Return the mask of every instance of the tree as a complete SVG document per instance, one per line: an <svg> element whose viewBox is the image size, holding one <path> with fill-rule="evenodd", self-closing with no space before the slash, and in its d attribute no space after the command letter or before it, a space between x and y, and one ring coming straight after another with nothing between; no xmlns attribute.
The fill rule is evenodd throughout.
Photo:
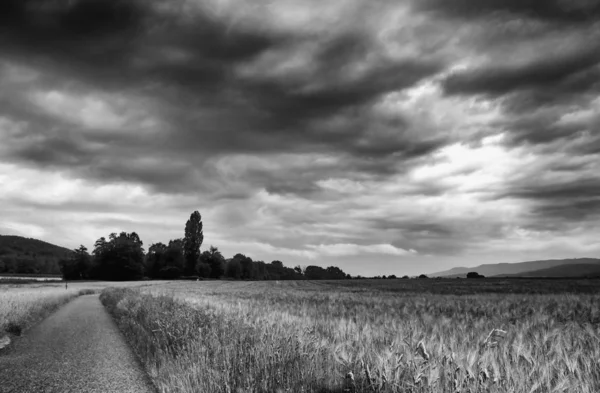
<svg viewBox="0 0 600 393"><path fill-rule="evenodd" d="M165 267L164 262L164 255L168 246L160 242L151 245L146 256L146 268L145 270L147 275L152 278L159 278L160 274L159 273L161 269Z"/></svg>
<svg viewBox="0 0 600 393"><path fill-rule="evenodd" d="M326 270L326 278L328 279L335 280L346 279L346 274L339 268L335 266L329 266Z"/></svg>
<svg viewBox="0 0 600 393"><path fill-rule="evenodd" d="M16 260L12 257L5 257L4 260L4 264L5 264L3 272L8 273L16 273L17 271L17 264Z"/></svg>
<svg viewBox="0 0 600 393"><path fill-rule="evenodd" d="M472 278L485 278L485 276L483 275L481 275L476 272L469 272L466 277L471 279Z"/></svg>
<svg viewBox="0 0 600 393"><path fill-rule="evenodd" d="M196 270L200 276L205 277L200 274L200 269L197 268L201 264L206 264L209 268L209 273L206 277L218 279L225 273L225 259L216 247L210 246L209 250L204 252L200 255L200 259ZM205 272L207 270L204 266L201 271Z"/></svg>
<svg viewBox="0 0 600 393"><path fill-rule="evenodd" d="M241 265L239 260L233 259L231 259L227 261L225 275L230 278L239 279L241 278Z"/></svg>
<svg viewBox="0 0 600 393"><path fill-rule="evenodd" d="M35 266L35 260L31 258L20 258L18 259L17 260L17 273L22 274L36 274L37 272Z"/></svg>
<svg viewBox="0 0 600 393"><path fill-rule="evenodd" d="M95 248L93 252L95 265L93 271L93 275L97 278L108 280L135 280L143 277L144 269L144 253L143 244L138 235L134 232L130 233L122 232L118 235L115 233L110 234L108 242L105 238L100 238L95 244Z"/></svg>
<svg viewBox="0 0 600 393"><path fill-rule="evenodd" d="M74 250L72 255L70 258L59 261L59 264L62 275L65 280L77 280L90 278L91 262L91 258L86 247L82 245L79 248Z"/></svg>
<svg viewBox="0 0 600 393"><path fill-rule="evenodd" d="M251 258L239 253L234 256L233 260L237 260L240 262L241 270L241 279L254 279L255 277L254 268L254 264Z"/></svg>
<svg viewBox="0 0 600 393"><path fill-rule="evenodd" d="M169 244L165 252L164 263L166 267L178 272L177 277L181 276L184 272L185 268L185 263L183 243L182 239L169 240Z"/></svg>
<svg viewBox="0 0 600 393"><path fill-rule="evenodd" d="M326 271L322 267L313 265L309 265L311 266L307 266L304 272L304 276L308 279L312 280L316 280L325 279L326 277Z"/></svg>
<svg viewBox="0 0 600 393"><path fill-rule="evenodd" d="M148 275L153 278L172 279L180 277L184 270L183 242L182 239L169 240L169 245L167 246L162 243L153 244L149 249L149 251L146 257L146 270Z"/></svg>
<svg viewBox="0 0 600 393"><path fill-rule="evenodd" d="M268 278L267 264L263 261L254 261L254 269L255 279L258 280L267 280Z"/></svg>
<svg viewBox="0 0 600 393"><path fill-rule="evenodd" d="M330 266L325 269L319 266L311 265L307 266L304 272L304 277L308 279L315 280L320 280L325 279L334 280L347 279L347 275L339 268L335 266Z"/></svg>
<svg viewBox="0 0 600 393"><path fill-rule="evenodd" d="M428 279L428 276L424 275L426 274L421 274L419 277L419 279Z"/></svg>
<svg viewBox="0 0 600 393"><path fill-rule="evenodd" d="M207 278L211 276L211 269L210 265L204 262L200 259L197 264L195 270L196 274L197 273L198 277Z"/></svg>
<svg viewBox="0 0 600 393"><path fill-rule="evenodd" d="M185 261L185 265L184 270L186 275L193 275L200 255L200 250L203 240L203 226L200 213L198 211L194 211L187 222L185 228L185 235L183 241L183 249Z"/></svg>
<svg viewBox="0 0 600 393"><path fill-rule="evenodd" d="M281 280L284 274L284 267L282 262L277 260L276 260L269 263L271 264L266 264L266 268L268 277L268 279L273 280Z"/></svg>

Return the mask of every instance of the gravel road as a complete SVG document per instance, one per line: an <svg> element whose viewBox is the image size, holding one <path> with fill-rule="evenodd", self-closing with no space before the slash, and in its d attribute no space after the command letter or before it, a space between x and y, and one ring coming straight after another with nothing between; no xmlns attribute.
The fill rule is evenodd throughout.
<svg viewBox="0 0 600 393"><path fill-rule="evenodd" d="M99 301L98 295L86 295L78 298L64 306L37 326L26 332L10 346L0 351L0 393L55 392L113 392L136 393L157 392L113 321Z"/></svg>

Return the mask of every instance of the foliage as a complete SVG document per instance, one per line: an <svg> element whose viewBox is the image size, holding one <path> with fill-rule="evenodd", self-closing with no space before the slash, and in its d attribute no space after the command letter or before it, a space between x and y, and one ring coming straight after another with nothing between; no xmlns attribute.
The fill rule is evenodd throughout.
<svg viewBox="0 0 600 393"><path fill-rule="evenodd" d="M108 241L103 237L96 241L94 251L94 264L92 276L99 279L106 280L115 280L120 281L142 279L144 271L144 253L143 244L138 235L134 232L130 233L122 232L118 235L115 233L110 234Z"/></svg>
<svg viewBox="0 0 600 393"><path fill-rule="evenodd" d="M82 245L79 248L74 250L70 258L59 261L59 266L64 280L74 280L89 279L91 276L91 271L92 265L91 258L86 247Z"/></svg>
<svg viewBox="0 0 600 393"><path fill-rule="evenodd" d="M185 259L185 263L184 270L186 275L193 275L200 255L200 250L203 240L203 226L200 213L198 211L194 211L191 215L185 226L185 235L183 241L183 251Z"/></svg>
<svg viewBox="0 0 600 393"><path fill-rule="evenodd" d="M199 261L196 266L196 272L200 278L206 278L210 277L211 273L211 266L208 264L201 261Z"/></svg>
<svg viewBox="0 0 600 393"><path fill-rule="evenodd" d="M466 277L470 279L475 278L485 278L485 276L483 275L481 275L476 272L471 272L467 273Z"/></svg>
<svg viewBox="0 0 600 393"><path fill-rule="evenodd" d="M65 248L53 245L39 240L26 238L18 236L8 236L0 235L0 273L17 274L60 274L59 260L70 259L71 251Z"/></svg>
<svg viewBox="0 0 600 393"><path fill-rule="evenodd" d="M320 280L324 279L327 280L346 279L346 274L342 270L335 266L331 266L325 269L321 267L312 265L305 268L304 274L307 279L316 280Z"/></svg>
<svg viewBox="0 0 600 393"><path fill-rule="evenodd" d="M217 279L224 275L226 262L223 256L216 247L210 246L210 250L202 252L198 265L206 265L202 267L203 272L208 273L205 275L200 275L200 271L197 267L198 274L202 277L208 277L212 278Z"/></svg>
<svg viewBox="0 0 600 393"><path fill-rule="evenodd" d="M241 266L240 261L235 259L227 260L225 272L227 278L240 279L241 277L241 273L242 269Z"/></svg>
<svg viewBox="0 0 600 393"><path fill-rule="evenodd" d="M303 279L304 275L299 267L293 268L285 267L281 261L273 261L268 264L262 261L254 261L249 257L242 254L236 254L233 258L226 261L225 268L225 277L233 279L258 280L294 280Z"/></svg>
<svg viewBox="0 0 600 393"><path fill-rule="evenodd" d="M168 247L161 242L151 245L146 256L146 272L149 277L153 278L168 279L172 279L180 277L183 273L184 269L183 240L181 239L170 240Z"/></svg>
<svg viewBox="0 0 600 393"><path fill-rule="evenodd" d="M251 280L298 280L308 278L316 280L335 279L351 279L350 275L344 273L340 268L332 266L325 268L317 266L310 266L304 269L299 266L293 268L287 267L278 259L269 263L257 261L241 253L236 254L233 258L226 260L216 247L211 246L209 250L200 254L200 247L203 241L203 225L199 211L194 211L187 222L185 228L185 238L170 240L168 246L160 242L151 245L146 255L144 255L143 243L135 232L130 233L110 234L108 240L103 237L96 241L91 259L84 246L61 257L59 272L68 280L87 279L113 280L117 281L142 279L144 277L155 279L178 279L183 276L219 279L220 278ZM8 273L15 272L31 274L40 273L33 262L24 259L14 260L9 257L1 258L9 252L0 247L0 272ZM15 246L26 255L31 254L27 251Z"/></svg>

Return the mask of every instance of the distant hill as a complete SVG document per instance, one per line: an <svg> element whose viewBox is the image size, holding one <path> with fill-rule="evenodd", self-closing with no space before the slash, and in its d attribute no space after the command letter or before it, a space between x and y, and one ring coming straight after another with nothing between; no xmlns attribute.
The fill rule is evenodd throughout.
<svg viewBox="0 0 600 393"><path fill-rule="evenodd" d="M487 277L496 276L523 276L523 274L537 271L561 267L554 272L565 271L572 270L567 277L576 277L581 275L576 272L578 266L589 265L600 266L600 259L592 258L580 258L576 259L544 260L516 263L505 263L480 265L475 267L459 267L428 275L431 277L466 277L467 272L476 272Z"/></svg>
<svg viewBox="0 0 600 393"><path fill-rule="evenodd" d="M18 236L8 236L0 235L0 273L37 274L60 274L58 261L71 255L72 251L66 248L58 246L35 239L26 238Z"/></svg>
<svg viewBox="0 0 600 393"><path fill-rule="evenodd" d="M517 275L500 275L494 277L547 277L551 278L562 277L572 278L579 277L600 277L600 264L566 264L558 266L516 274Z"/></svg>

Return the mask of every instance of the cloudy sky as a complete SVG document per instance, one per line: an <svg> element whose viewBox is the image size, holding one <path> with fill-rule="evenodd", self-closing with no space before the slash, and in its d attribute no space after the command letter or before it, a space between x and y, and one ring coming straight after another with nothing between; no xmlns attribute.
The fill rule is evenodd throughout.
<svg viewBox="0 0 600 393"><path fill-rule="evenodd" d="M91 247L96 239L112 232L136 231L146 245L183 236L184 223L195 209L202 213L206 246L215 245L228 257L240 252L267 262L278 258L288 265L336 265L353 274L414 274L485 263L600 255L600 4L595 0L329 0L200 0L3 0L0 6L0 233L33 237L72 248L82 244Z"/></svg>

